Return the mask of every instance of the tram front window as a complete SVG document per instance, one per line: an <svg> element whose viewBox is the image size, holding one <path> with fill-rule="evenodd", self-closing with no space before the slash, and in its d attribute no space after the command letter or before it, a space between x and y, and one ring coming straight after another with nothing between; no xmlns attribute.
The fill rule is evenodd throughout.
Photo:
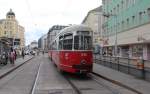
<svg viewBox="0 0 150 94"><path fill-rule="evenodd" d="M92 48L92 41L90 36L85 36L81 35L79 36L75 36L74 39L74 49L77 50L91 50Z"/></svg>
<svg viewBox="0 0 150 94"><path fill-rule="evenodd" d="M63 49L66 50L72 50L72 46L73 40L72 34L68 34L70 35L64 35L63 44Z"/></svg>

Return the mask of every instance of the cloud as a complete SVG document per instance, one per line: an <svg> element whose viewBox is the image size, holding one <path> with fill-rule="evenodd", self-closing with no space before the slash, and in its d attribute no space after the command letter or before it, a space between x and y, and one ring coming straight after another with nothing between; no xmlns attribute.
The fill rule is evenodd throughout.
<svg viewBox="0 0 150 94"><path fill-rule="evenodd" d="M18 20L19 24L25 27L25 32L26 44L28 44L32 41L34 40L38 40L39 37L47 33L49 28L54 25L58 24L62 25L73 24L80 24L84 18L87 14L89 10L93 9L101 5L101 1L99 0L0 0L0 4L1 8L0 13L2 18L5 18L6 13L8 12L11 7L13 11L14 11L16 15L16 19Z"/></svg>

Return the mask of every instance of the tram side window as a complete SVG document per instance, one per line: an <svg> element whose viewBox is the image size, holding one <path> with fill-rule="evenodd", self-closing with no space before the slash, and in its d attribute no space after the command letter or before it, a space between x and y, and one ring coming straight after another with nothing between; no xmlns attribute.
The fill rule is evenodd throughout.
<svg viewBox="0 0 150 94"><path fill-rule="evenodd" d="M63 48L63 40L60 40L59 43L59 50L62 50Z"/></svg>
<svg viewBox="0 0 150 94"><path fill-rule="evenodd" d="M53 44L52 42L52 50L57 50L57 45L56 40Z"/></svg>
<svg viewBox="0 0 150 94"><path fill-rule="evenodd" d="M59 39L59 50L62 50L63 48L63 36L60 36Z"/></svg>
<svg viewBox="0 0 150 94"><path fill-rule="evenodd" d="M63 49L66 50L72 50L73 38L72 34L68 34L70 35L64 35L63 45Z"/></svg>

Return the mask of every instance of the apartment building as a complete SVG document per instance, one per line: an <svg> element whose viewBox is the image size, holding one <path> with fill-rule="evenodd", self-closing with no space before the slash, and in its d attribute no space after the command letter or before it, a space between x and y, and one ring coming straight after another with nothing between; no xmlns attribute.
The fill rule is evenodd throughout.
<svg viewBox="0 0 150 94"><path fill-rule="evenodd" d="M103 18L102 7L103 6L98 7L89 11L87 14L87 15L82 22L82 24L89 26L93 31L93 46L97 46L101 47L102 45L102 31L103 27L102 29Z"/></svg>
<svg viewBox="0 0 150 94"><path fill-rule="evenodd" d="M137 58L150 59L150 0L103 0L103 13L105 18L104 21L105 22L103 25L104 30L103 31L103 36L104 40L107 40L107 43L104 44L104 50L107 54L111 53L116 56L135 58Z"/></svg>
<svg viewBox="0 0 150 94"><path fill-rule="evenodd" d="M15 14L12 10L11 8L10 10L6 15L6 19L1 19L0 22L0 37L4 37L8 38L8 39L10 42L10 46L11 46L16 49L20 49L20 48L24 47L25 43L24 40L25 42L24 35L24 31L25 33L24 27L21 26L16 19L16 18Z"/></svg>

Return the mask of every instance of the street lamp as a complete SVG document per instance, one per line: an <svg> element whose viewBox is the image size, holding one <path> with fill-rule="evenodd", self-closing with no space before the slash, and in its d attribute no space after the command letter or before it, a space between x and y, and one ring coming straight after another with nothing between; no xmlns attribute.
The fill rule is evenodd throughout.
<svg viewBox="0 0 150 94"><path fill-rule="evenodd" d="M113 16L115 19L114 24L116 25L115 36L115 50L114 55L117 56L118 54L118 49L117 36L117 15L113 14L108 14L110 13L106 14L104 12L103 16L109 18L111 16Z"/></svg>

